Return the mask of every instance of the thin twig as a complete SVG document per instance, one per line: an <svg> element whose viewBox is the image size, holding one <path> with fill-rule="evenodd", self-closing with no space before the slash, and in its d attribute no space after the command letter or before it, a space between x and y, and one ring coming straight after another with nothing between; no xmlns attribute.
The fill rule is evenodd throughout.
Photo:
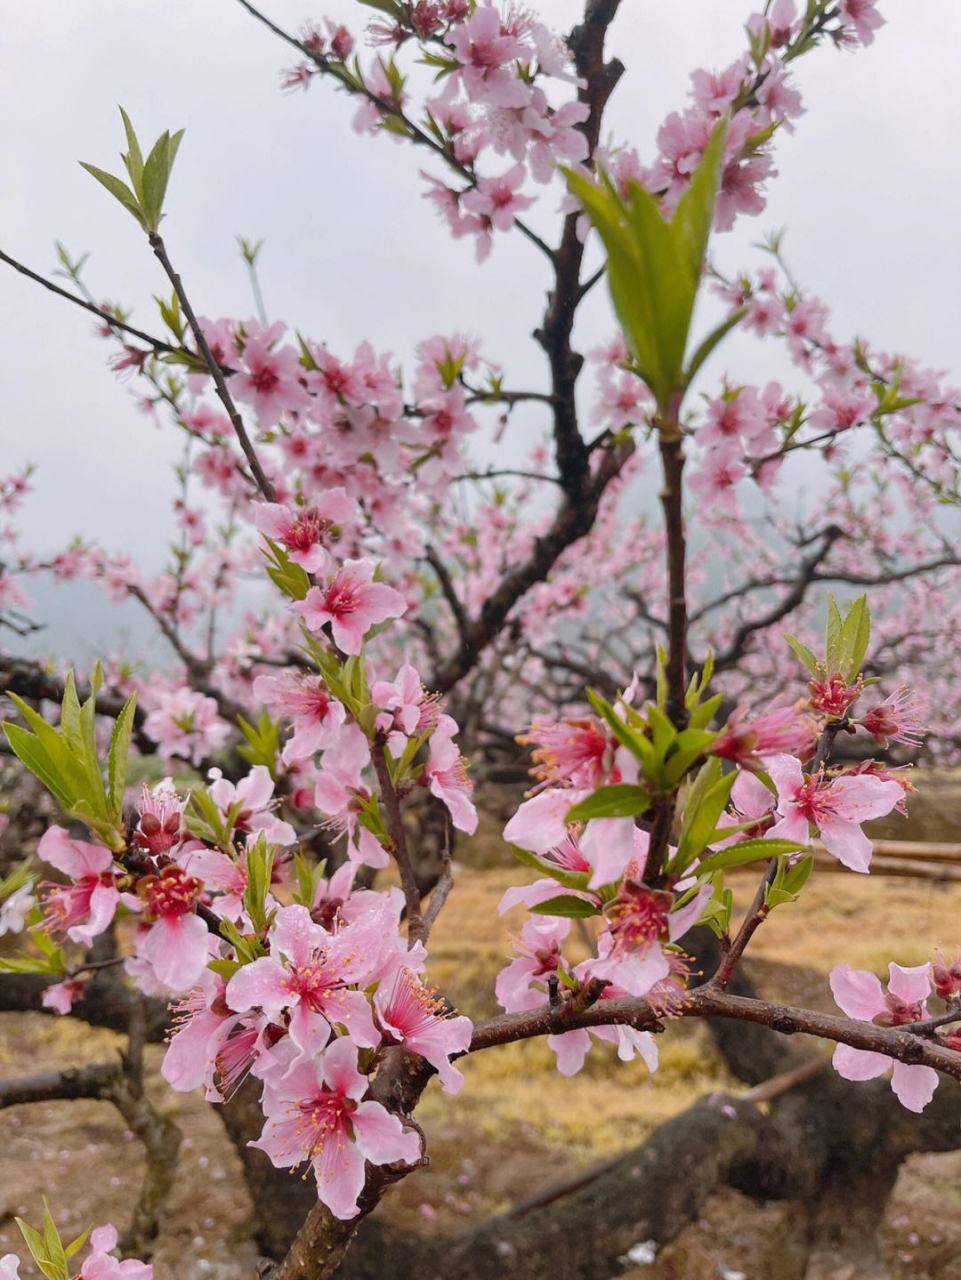
<svg viewBox="0 0 961 1280"><path fill-rule="evenodd" d="M258 488L268 502L275 503L278 499L274 487L264 471L238 409L228 389L222 368L213 355L184 288L180 277L171 264L163 239L158 233L152 231L148 238L152 249L174 289L203 360L214 383L216 392L229 418Z"/></svg>

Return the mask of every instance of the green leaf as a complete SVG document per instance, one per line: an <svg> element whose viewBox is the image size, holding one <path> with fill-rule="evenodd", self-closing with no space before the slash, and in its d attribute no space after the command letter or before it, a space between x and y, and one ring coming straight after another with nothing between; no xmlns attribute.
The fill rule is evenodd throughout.
<svg viewBox="0 0 961 1280"><path fill-rule="evenodd" d="M265 765L276 778L277 758L279 747L280 725L271 718L265 709L260 715L256 726L252 724L242 715L238 715L237 722L247 742L238 748L239 753L252 765Z"/></svg>
<svg viewBox="0 0 961 1280"><path fill-rule="evenodd" d="M626 818L638 816L646 811L650 805L650 797L644 789L631 784L615 784L601 787L569 810L566 819L567 823L580 822L600 818Z"/></svg>
<svg viewBox="0 0 961 1280"><path fill-rule="evenodd" d="M68 1260L77 1254L85 1245L91 1233L92 1229L88 1227L70 1242L64 1246L65 1255Z"/></svg>
<svg viewBox="0 0 961 1280"><path fill-rule="evenodd" d="M128 698L115 722L111 735L108 753L107 769L108 781L108 795L111 814L119 823L122 818L123 802L131 738L136 708L136 692Z"/></svg>
<svg viewBox="0 0 961 1280"><path fill-rule="evenodd" d="M663 770L664 782L670 787L676 786L696 761L704 755L707 749L719 736L717 732L700 728L687 728L677 735L674 752L669 755Z"/></svg>
<svg viewBox="0 0 961 1280"><path fill-rule="evenodd" d="M47 1280L69 1280L69 1273L67 1257L49 1210L46 1200L43 1201L45 1209L42 1232L38 1232L18 1216L15 1220L34 1261Z"/></svg>
<svg viewBox="0 0 961 1280"><path fill-rule="evenodd" d="M164 133L156 141L147 159L143 172L143 187L141 199L145 220L149 230L156 231L159 224L168 177L167 163L168 159L169 133Z"/></svg>
<svg viewBox="0 0 961 1280"><path fill-rule="evenodd" d="M21 727L11 722L3 722L3 728L11 749L26 767L31 771L58 802L62 810L70 808L71 798L64 790L60 777L49 755L43 748L36 737Z"/></svg>
<svg viewBox="0 0 961 1280"><path fill-rule="evenodd" d="M838 646L839 650L839 661L838 670L848 683L852 683L860 672L870 642L871 624L866 595L861 595L848 609L841 627Z"/></svg>
<svg viewBox="0 0 961 1280"><path fill-rule="evenodd" d="M829 594L827 605L827 618L825 638L825 649L827 668L829 672L836 672L840 670L840 644L843 619L834 596Z"/></svg>
<svg viewBox="0 0 961 1280"><path fill-rule="evenodd" d="M656 761L653 745L641 732L636 732L626 724L605 699L593 689L587 689L587 697L592 707L606 722L620 743L641 761L646 773L652 774Z"/></svg>
<svg viewBox="0 0 961 1280"><path fill-rule="evenodd" d="M138 138L127 113L123 107L118 107L122 118L128 146L128 153L123 158L135 193L139 200L143 200L143 175L144 167L142 154Z"/></svg>
<svg viewBox="0 0 961 1280"><path fill-rule="evenodd" d="M103 186L126 208L142 227L146 230L146 224L136 196L122 180L101 169L86 162L80 162L81 166Z"/></svg>
<svg viewBox="0 0 961 1280"><path fill-rule="evenodd" d="M710 231L727 126L722 122L716 129L670 223L662 215L659 201L639 184L631 181L625 199L603 173L599 184L573 170L563 170L568 184L598 231L607 251L607 278L612 301L638 371L656 398L660 414L667 415L672 396L684 387L684 357Z"/></svg>
<svg viewBox="0 0 961 1280"><path fill-rule="evenodd" d="M789 860L785 857L780 858L774 881L765 888L765 905L769 910L797 899L813 868L814 862L813 855L809 855L793 866L789 865Z"/></svg>
<svg viewBox="0 0 961 1280"><path fill-rule="evenodd" d="M586 918L601 914L600 909L592 903L580 898L569 895L558 895L530 908L531 913L568 918Z"/></svg>
<svg viewBox="0 0 961 1280"><path fill-rule="evenodd" d="M692 859L700 854L714 835L720 817L727 805L731 790L737 777L736 770L711 780L713 772L706 774L708 785L693 787L687 801L681 835L674 864L680 868L686 867ZM709 769L711 765L705 765L698 777Z"/></svg>
<svg viewBox="0 0 961 1280"><path fill-rule="evenodd" d="M509 847L514 856L523 864L554 880L564 887L579 890L586 890L590 875L586 872L580 872L570 871L554 863L544 860L537 855L512 843Z"/></svg>
<svg viewBox="0 0 961 1280"><path fill-rule="evenodd" d="M805 646L792 634L784 633L783 638L794 653L812 676L816 675L818 667L818 661L812 650Z"/></svg>
<svg viewBox="0 0 961 1280"><path fill-rule="evenodd" d="M803 846L793 842L777 838L758 838L740 842L719 851L703 859L697 869L697 874L710 873L729 867L799 851Z"/></svg>
<svg viewBox="0 0 961 1280"><path fill-rule="evenodd" d="M685 385L690 385L705 362L723 340L741 321L748 313L748 308L744 307L738 309L730 316L707 335L691 355L684 378Z"/></svg>

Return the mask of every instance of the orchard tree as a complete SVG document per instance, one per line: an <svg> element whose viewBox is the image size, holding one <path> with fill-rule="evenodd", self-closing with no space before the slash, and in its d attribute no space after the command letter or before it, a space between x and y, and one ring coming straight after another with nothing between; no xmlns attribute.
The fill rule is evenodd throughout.
<svg viewBox="0 0 961 1280"><path fill-rule="evenodd" d="M355 129L390 134L427 164L424 191L452 235L483 261L499 239L521 235L554 279L534 338L547 360L543 389L519 389L463 334L425 336L408 380L371 342L351 355L267 321L256 281L258 247L245 243L257 319L207 318L176 267L176 219L167 196L182 133L165 133L148 149L122 112L126 148L121 172L83 165L136 223L166 279L158 334L133 326L127 312L97 302L82 261L60 249L60 285L0 251L1 260L97 317L114 369L133 375L144 407L182 433L176 537L168 570L150 579L129 557L76 541L53 555L23 548L12 531L0 591L4 624L23 633L32 627L29 576L84 577L150 612L177 662L163 672L112 659L80 688L71 671L7 656L0 678L16 712L4 727L12 751L60 810L36 849L0 886L0 928L23 936L19 954L2 962L7 1008L44 1007L128 1030L121 1063L0 1084L0 1102L100 1096L115 1104L148 1150L148 1175L124 1249L147 1252L176 1170L177 1137L143 1090L142 1050L170 1022L162 1075L173 1090L203 1089L262 1181L263 1154L279 1170L310 1168L314 1203L285 1253L272 1241L274 1280L375 1273L383 1255L347 1251L390 1185L426 1161L430 1142L413 1115L431 1078L455 1094L463 1055L544 1035L564 1076L578 1072L596 1039L657 1069L657 1039L679 1018L705 1018L755 1085L772 1073L772 1038L757 1029L808 1033L835 1044L833 1065L846 1082L888 1077L898 1104L919 1115L935 1097L940 1073L961 1080L961 962L901 966L892 959L888 986L842 962L831 972L838 1013L759 1001L747 988L740 962L759 926L802 893L814 865L814 840L851 873L868 873L873 849L863 823L903 809L912 786L903 760L956 750L958 558L946 515L957 502L959 395L911 359L832 335L827 307L791 276L779 236L766 245L764 264L729 278L711 263L710 235L762 210L775 146L803 111L793 63L826 47L872 43L881 19L872 0L777 0L748 21L744 54L722 72L695 71L683 111L662 124L653 151L601 144L604 110L624 68L604 52L619 0L587 0L582 22L563 40L525 9L470 0L382 0L366 26L373 53L357 55L355 32L330 22L295 37L238 1L298 53L289 89L329 80L356 99ZM624 1218L565 1242L548 1213L515 1234L498 1222L457 1241L392 1242L397 1274L608 1276L641 1224L658 1243L672 1238L719 1180L741 1177L762 1143L772 1141L753 1099L706 1099L679 1127L656 1133L643 1159L650 1176L610 1204ZM429 936L451 888L456 833L473 834L493 765L527 748L533 786L506 824L503 836L533 876L509 891L502 910L525 907L515 955L495 985L503 1014L483 1022L457 1010L429 980ZM804 393L711 376L737 327L784 345L803 376ZM882 1160L888 1186L909 1149L952 1146L959 1112L953 1081L944 1083L927 1121L890 1120ZM820 1092L819 1137L781 1164L779 1194L838 1175L826 1119L849 1087L832 1080ZM526 403L543 413L550 438L516 466L496 468L471 461L477 441L509 439L512 413ZM584 297L607 287L616 333L591 354L595 392L586 410L573 326ZM23 1238L50 1280L69 1280L84 1239L63 1245L49 1215ZM150 1275L147 1264L113 1258L118 1233L106 1227L93 1234L80 1276ZM798 465L822 466L826 489L802 519L782 514ZM139 790L128 785L132 755L159 755L172 775ZM560 234L547 240L526 220L535 203L563 197ZM757 864L753 903L737 919L727 874ZM0 506L12 514L33 482L28 471L0 486ZM253 573L264 591L238 627L240 584ZM694 309L706 293L724 313L703 332ZM569 930L580 920L591 954L577 961ZM642 516L646 487L657 486L662 519Z"/></svg>

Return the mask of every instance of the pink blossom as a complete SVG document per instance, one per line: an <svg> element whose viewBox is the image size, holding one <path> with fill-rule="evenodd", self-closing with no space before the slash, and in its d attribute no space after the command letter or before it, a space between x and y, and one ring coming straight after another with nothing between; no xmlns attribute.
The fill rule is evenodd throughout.
<svg viewBox="0 0 961 1280"><path fill-rule="evenodd" d="M477 7L471 18L453 30L450 37L454 56L461 65L460 77L467 95L472 101L499 107L523 107L529 98L530 90L507 65L524 56L524 47L516 37L503 29L500 14L493 5L484 4Z"/></svg>
<svg viewBox="0 0 961 1280"><path fill-rule="evenodd" d="M117 1247L118 1235L116 1228L111 1225L95 1228L90 1237L91 1251L85 1260L79 1274L79 1280L152 1280L153 1274L152 1266L135 1259L127 1259L120 1261L111 1255Z"/></svg>
<svg viewBox="0 0 961 1280"><path fill-rule="evenodd" d="M72 941L88 945L110 925L121 898L113 872L113 854L105 848L72 838L64 828L52 825L42 836L37 847L38 856L71 879L70 885L49 885L44 896L44 909L49 928L56 932L65 933Z"/></svg>
<svg viewBox="0 0 961 1280"><path fill-rule="evenodd" d="M364 1184L366 1160L374 1164L418 1162L421 1152L419 1136L412 1130L405 1130L400 1119L375 1101L360 1102L367 1089L367 1079L357 1071L357 1046L347 1038L336 1039L321 1056L292 1068L276 1087L266 1089L264 1101L267 1121L260 1139L252 1144L265 1152L277 1168L290 1167L309 1160L313 1167L320 1200L339 1218L352 1218L358 1211L357 1201Z"/></svg>
<svg viewBox="0 0 961 1280"><path fill-rule="evenodd" d="M161 1068L161 1074L171 1088L185 1093L203 1085L207 1101L223 1101L242 1080L257 1057L262 1019L252 1022L231 1011L226 1004L224 980L207 971L203 976L203 985L191 991L173 1007L173 1030Z"/></svg>
<svg viewBox="0 0 961 1280"><path fill-rule="evenodd" d="M915 747L923 743L923 720L924 704L908 687L902 686L882 702L861 715L859 722L878 742L883 747L887 747L892 741Z"/></svg>
<svg viewBox="0 0 961 1280"><path fill-rule="evenodd" d="M765 757L783 753L805 758L813 751L816 738L816 728L810 716L805 714L802 705L771 707L760 713L753 715L748 708L740 706L733 710L719 736L708 749L709 753L730 761L743 769L753 770L762 769Z"/></svg>
<svg viewBox="0 0 961 1280"><path fill-rule="evenodd" d="M376 922L358 921L332 936L312 920L306 906L292 905L278 910L271 934L271 954L241 967L226 985L226 1002L231 1009L242 1014L258 1008L270 1017L288 1011L290 1039L304 1057L322 1050L332 1034L332 1022L345 1025L356 1044L374 1048L379 1041L366 995L352 986L367 983L385 943L378 933Z"/></svg>
<svg viewBox="0 0 961 1280"><path fill-rule="evenodd" d="M547 782L562 782L579 789L594 790L603 783L611 769L615 744L611 734L600 720L592 715L560 721L534 720L526 734L518 736L517 741L522 745L536 747L531 753L534 775Z"/></svg>
<svg viewBox="0 0 961 1280"><path fill-rule="evenodd" d="M270 843L288 847L296 842L297 834L290 824L277 818L272 811L274 784L267 766L257 765L251 768L248 775L235 784L223 777L221 770L213 767L207 776L211 779L208 789L209 794L225 818L231 815L235 832L247 835L263 834Z"/></svg>
<svg viewBox="0 0 961 1280"><path fill-rule="evenodd" d="M330 581L323 587L312 587L304 600L295 603L292 608L303 616L310 630L317 631L330 623L334 641L345 654L360 654L365 635L376 624L402 615L407 606L400 592L382 583L373 581L374 566L368 559L346 561Z"/></svg>
<svg viewBox="0 0 961 1280"><path fill-rule="evenodd" d="M877 0L843 0L840 7L842 17L853 29L857 39L862 45L867 46L873 43L876 32L886 21L876 10Z"/></svg>
<svg viewBox="0 0 961 1280"><path fill-rule="evenodd" d="M165 853L179 843L182 837L182 823L185 801L176 793L172 779L166 778L151 789L143 784L136 808L140 818L136 832L137 843L152 855Z"/></svg>
<svg viewBox="0 0 961 1280"><path fill-rule="evenodd" d="M437 1069L444 1091L457 1093L463 1084L463 1074L450 1063L451 1055L466 1052L469 1047L474 1025L465 1016L451 1016L446 1002L431 992L416 974L405 968L401 968L390 985L382 983L374 997L374 1006L385 1043L404 1044L412 1052L418 1053Z"/></svg>
<svg viewBox="0 0 961 1280"><path fill-rule="evenodd" d="M264 334L247 338L241 358L243 371L234 374L230 380L230 389L236 398L253 406L260 426L266 428L274 425L289 412L301 412L309 406L309 397L301 382L303 372L298 351L289 345L271 350L270 340L271 334L269 330Z"/></svg>
<svg viewBox="0 0 961 1280"><path fill-rule="evenodd" d="M495 985L496 998L506 1012L518 1012L542 1006L546 1001L548 993L547 981L564 963L561 947L569 932L571 921L565 918L546 916L532 916L525 921L520 938L513 939L514 959L498 974ZM555 891L560 887L551 881Z"/></svg>
<svg viewBox="0 0 961 1280"><path fill-rule="evenodd" d="M876 397L868 391L833 387L826 387L823 392L821 405L810 417L809 421L811 426L823 431L844 431L868 419L877 406Z"/></svg>
<svg viewBox="0 0 961 1280"><path fill-rule="evenodd" d="M524 164L517 164L498 177L478 177L477 186L464 194L462 204L471 212L487 220L495 230L510 231L517 215L535 203L533 198L518 194L526 176Z"/></svg>
<svg viewBox="0 0 961 1280"><path fill-rule="evenodd" d="M83 997L86 983L81 979L75 978L66 980L50 985L44 990L41 1002L43 1007L50 1009L60 1015L66 1015L70 1013L75 1002Z"/></svg>
<svg viewBox="0 0 961 1280"><path fill-rule="evenodd" d="M720 513L734 517L738 512L736 488L748 472L744 464L725 450L711 450L697 471L690 477L689 488L702 499L708 510L702 510L702 517L708 520Z"/></svg>
<svg viewBox="0 0 961 1280"><path fill-rule="evenodd" d="M927 999L931 991L931 965L905 967L890 963L888 989L884 991L877 977L869 972L853 970L849 965L836 966L830 973L830 986L836 1002L848 1017L887 1027L895 1027L927 1018ZM939 1081L938 1073L932 1067L902 1063L878 1052L857 1049L839 1043L834 1051L833 1066L843 1078L856 1081L873 1079L892 1069L891 1087L902 1104L913 1112L921 1112L933 1096Z"/></svg>
<svg viewBox="0 0 961 1280"><path fill-rule="evenodd" d="M178 756L199 765L207 755L223 746L230 732L229 724L219 718L217 704L212 698L183 686L175 689L157 692L151 691L155 704L145 718L143 728L146 735L157 743L160 753L165 756Z"/></svg>
<svg viewBox="0 0 961 1280"><path fill-rule="evenodd" d="M865 821L887 815L901 801L903 793L899 784L865 774L847 773L826 783L821 773L805 777L798 759L781 754L769 762L768 771L777 788L777 813L780 819L771 829L770 835L806 845L810 842L810 829L812 825L817 829L826 849L844 865L855 871L868 872L873 846L859 825Z"/></svg>
<svg viewBox="0 0 961 1280"><path fill-rule="evenodd" d="M143 877L137 884L137 891L144 903L144 918L149 926L138 941L138 952L151 967L158 981L174 992L185 992L197 985L205 971L209 955L210 932L194 908L203 891L202 883L175 864L169 864L156 876Z"/></svg>
<svg viewBox="0 0 961 1280"><path fill-rule="evenodd" d="M453 739L459 728L450 716L442 715L429 741L429 751L425 774L432 794L443 801L450 813L454 826L467 834L474 834L478 820L476 809L470 799L473 791L473 784L468 774L466 763Z"/></svg>
<svg viewBox="0 0 961 1280"><path fill-rule="evenodd" d="M292 723L294 732L283 748L282 757L284 763L290 764L307 759L335 742L346 717L346 709L330 692L322 677L306 673L285 671L278 675L261 675L254 680L252 690L254 697L264 704L277 710Z"/></svg>
<svg viewBox="0 0 961 1280"><path fill-rule="evenodd" d="M441 716L438 696L427 692L416 669L408 662L400 668L394 681L375 681L371 687L371 699L380 710L375 723L377 731L387 734L388 747L396 757L402 753L408 739L416 735L434 731L438 726Z"/></svg>
<svg viewBox="0 0 961 1280"><path fill-rule="evenodd" d="M324 751L315 784L314 805L327 819L330 826L347 836L349 858L358 860L374 867L385 867L389 860L387 853L374 834L359 822L360 806L370 800L370 792L362 783L362 772L370 760L370 749L367 739L357 725L345 727L335 746Z"/></svg>
<svg viewBox="0 0 961 1280"><path fill-rule="evenodd" d="M288 550L291 560L300 565L309 573L325 572L330 564L329 543L341 536L342 526L352 524L357 519L357 503L341 488L334 488L318 495L309 506L294 508L274 503L256 503L253 508L254 523L259 530Z"/></svg>

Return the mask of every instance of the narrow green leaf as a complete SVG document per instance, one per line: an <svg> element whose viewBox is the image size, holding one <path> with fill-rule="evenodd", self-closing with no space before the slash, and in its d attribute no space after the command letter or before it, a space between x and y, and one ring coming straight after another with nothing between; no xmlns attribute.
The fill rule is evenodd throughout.
<svg viewBox="0 0 961 1280"><path fill-rule="evenodd" d="M531 913L568 918L586 918L601 914L600 909L592 903L580 898L569 895L558 895L530 908Z"/></svg>
<svg viewBox="0 0 961 1280"><path fill-rule="evenodd" d="M136 708L136 692L125 703L115 722L111 735L108 754L107 768L109 805L112 817L119 823L122 818L124 794L132 732Z"/></svg>
<svg viewBox="0 0 961 1280"><path fill-rule="evenodd" d="M646 791L636 785L628 784L616 784L601 787L569 810L566 819L568 823L586 821L599 818L623 818L639 816L650 807L650 797Z"/></svg>
<svg viewBox="0 0 961 1280"><path fill-rule="evenodd" d="M774 838L759 838L740 842L718 851L703 859L698 865L697 874L712 873L725 868L799 851L803 847L795 842Z"/></svg>
<svg viewBox="0 0 961 1280"><path fill-rule="evenodd" d="M86 162L80 162L81 166L103 186L126 208L142 227L146 228L145 221L136 196L122 180L101 169Z"/></svg>
<svg viewBox="0 0 961 1280"><path fill-rule="evenodd" d="M818 661L813 651L803 644L792 634L784 633L783 638L795 655L802 663L812 676L816 675L818 667Z"/></svg>
<svg viewBox="0 0 961 1280"><path fill-rule="evenodd" d="M124 160L133 189L139 200L143 200L143 187L142 182L144 166L142 154L138 138L127 113L123 107L118 107L122 118L128 146L128 153Z"/></svg>
<svg viewBox="0 0 961 1280"><path fill-rule="evenodd" d="M685 385L689 386L694 380L704 363L723 340L744 318L748 313L748 308L742 307L737 310L728 318L709 333L691 355L684 378Z"/></svg>
<svg viewBox="0 0 961 1280"><path fill-rule="evenodd" d="M512 843L509 847L514 856L523 864L554 880L563 887L579 890L586 890L589 879L589 873L570 871L554 863L544 860L537 855Z"/></svg>
<svg viewBox="0 0 961 1280"><path fill-rule="evenodd" d="M827 668L829 672L835 672L839 670L840 664L840 642L843 619L834 596L829 594L827 605L827 618L825 638L825 648Z"/></svg>

